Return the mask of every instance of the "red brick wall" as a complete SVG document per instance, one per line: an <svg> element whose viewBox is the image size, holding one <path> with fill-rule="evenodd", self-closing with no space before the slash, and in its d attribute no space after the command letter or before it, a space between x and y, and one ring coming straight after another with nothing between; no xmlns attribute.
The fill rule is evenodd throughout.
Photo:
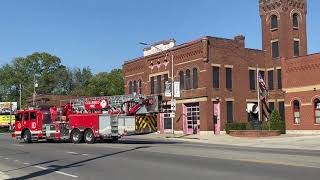
<svg viewBox="0 0 320 180"><path fill-rule="evenodd" d="M287 130L320 130L320 124L315 124L314 113L314 107L313 100L316 98L320 98L320 78L319 74L320 70L320 53L296 58L282 60L283 74L283 79L284 89L287 91L285 96L286 108L286 126ZM300 104L300 111L301 115L300 125L294 124L293 109L292 104L293 100L299 100Z"/></svg>

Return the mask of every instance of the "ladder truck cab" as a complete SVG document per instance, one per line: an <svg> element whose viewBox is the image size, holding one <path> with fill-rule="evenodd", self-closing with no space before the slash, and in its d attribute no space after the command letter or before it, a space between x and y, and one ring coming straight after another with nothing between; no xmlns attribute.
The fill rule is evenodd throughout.
<svg viewBox="0 0 320 180"><path fill-rule="evenodd" d="M103 140L116 141L121 137L127 135L139 133L150 133L156 131L156 115L160 112L162 104L162 100L161 96L147 96L133 94L135 95L111 96L103 97L81 98L71 100L60 108L44 106L41 106L34 109L22 110L16 112L16 121L14 125L14 131L12 134L12 138L21 139L26 143L30 143L42 139L46 139L47 141L62 140L70 140L74 143L80 143L84 141L89 144L93 143L98 139Z"/></svg>

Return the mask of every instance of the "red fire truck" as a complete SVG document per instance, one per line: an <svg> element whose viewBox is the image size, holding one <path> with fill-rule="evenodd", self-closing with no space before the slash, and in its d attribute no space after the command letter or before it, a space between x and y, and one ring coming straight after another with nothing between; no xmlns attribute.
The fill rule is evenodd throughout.
<svg viewBox="0 0 320 180"><path fill-rule="evenodd" d="M121 96L96 97L90 98L82 98L70 100L66 104L59 108L42 106L34 109L24 110L17 111L16 117L16 121L14 125L14 131L12 134L12 138L21 139L26 143L30 143L42 139L46 139L47 141L62 140L70 140L74 143L80 143L84 141L89 144L94 143L97 139L114 141L123 136L131 133L144 132L154 132L156 129L156 114L160 112L161 104L161 96L127 95Z"/></svg>

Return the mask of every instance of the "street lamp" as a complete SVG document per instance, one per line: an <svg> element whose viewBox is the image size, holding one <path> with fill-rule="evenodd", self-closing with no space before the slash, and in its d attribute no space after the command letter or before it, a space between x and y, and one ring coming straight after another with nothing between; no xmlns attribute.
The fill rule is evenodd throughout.
<svg viewBox="0 0 320 180"><path fill-rule="evenodd" d="M38 83L37 79L38 75L36 73L34 76L33 85L33 89L34 87L33 92L33 104L32 102L33 106L35 106L35 102L36 90L37 86L38 88Z"/></svg>
<svg viewBox="0 0 320 180"><path fill-rule="evenodd" d="M166 53L165 58L167 58L168 54L172 53L171 54L171 131L173 135L174 133L174 118L173 114L175 114L174 112L175 110L173 109L174 97L174 67L173 62L174 56L172 52L173 51L170 51ZM148 44L150 43L143 42L139 42L139 44L146 46L150 46L155 48L156 49L160 52L163 53L161 52L165 51L153 45Z"/></svg>

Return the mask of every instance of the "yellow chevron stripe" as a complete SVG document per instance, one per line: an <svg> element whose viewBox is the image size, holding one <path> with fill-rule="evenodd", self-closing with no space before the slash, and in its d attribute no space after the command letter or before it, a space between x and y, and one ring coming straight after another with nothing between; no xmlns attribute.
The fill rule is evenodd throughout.
<svg viewBox="0 0 320 180"><path fill-rule="evenodd" d="M136 129L138 130L147 129L145 128L152 129L154 131L156 131L157 125L157 116L137 116L136 119Z"/></svg>

